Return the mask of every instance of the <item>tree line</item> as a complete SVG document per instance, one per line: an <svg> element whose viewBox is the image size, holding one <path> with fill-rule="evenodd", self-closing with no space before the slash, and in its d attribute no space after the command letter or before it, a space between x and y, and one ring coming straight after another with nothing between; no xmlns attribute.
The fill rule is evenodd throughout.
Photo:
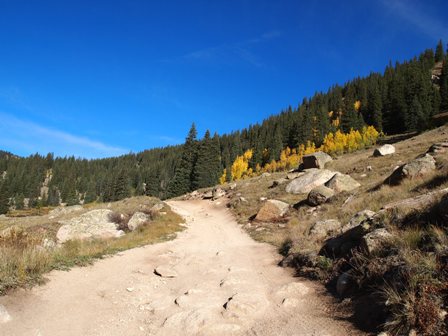
<svg viewBox="0 0 448 336"><path fill-rule="evenodd" d="M89 160L73 157L55 158L52 154L42 155L37 154L24 158L0 150L0 213L6 212L9 206L20 208L26 205L31 206L56 205L61 202L69 204L97 201L108 202L135 195L150 195L164 199L218 183L224 169L231 173L233 162L251 149L251 156L247 160L248 168L256 172L257 167L264 167L279 159L285 148L296 149L305 144L312 143L318 148L322 146L328 135L338 132L348 134L353 130L360 130L367 125L373 126L378 131L390 134L424 130L432 126L432 116L448 110L448 57L441 40L434 49L427 49L417 57L401 63L389 63L383 73L374 72L363 78L358 77L342 85L334 85L326 92L316 92L311 98L306 98L296 107L290 106L260 123L251 125L244 129L220 136L207 131L202 138L198 139L195 125L192 126L184 144L148 150L112 158ZM226 181L232 180L232 173L225 176Z"/></svg>

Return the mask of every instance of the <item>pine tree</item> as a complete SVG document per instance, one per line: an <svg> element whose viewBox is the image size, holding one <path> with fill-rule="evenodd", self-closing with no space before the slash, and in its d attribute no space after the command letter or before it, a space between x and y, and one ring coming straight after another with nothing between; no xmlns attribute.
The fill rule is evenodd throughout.
<svg viewBox="0 0 448 336"><path fill-rule="evenodd" d="M192 176L194 167L196 162L197 154L197 142L196 138L197 134L196 128L194 122L190 129L189 133L183 146L182 156L179 164L176 169L175 174L173 179L170 183L168 187L168 193L169 197L173 197L187 193L192 190Z"/></svg>
<svg viewBox="0 0 448 336"><path fill-rule="evenodd" d="M439 40L439 41L436 48L435 57L435 62L439 62L444 60L444 50L442 40Z"/></svg>
<svg viewBox="0 0 448 336"><path fill-rule="evenodd" d="M444 112L448 110L448 59L445 59L440 80L440 112Z"/></svg>
<svg viewBox="0 0 448 336"><path fill-rule="evenodd" d="M408 112L406 116L406 120L405 121L407 130L411 131L415 131L419 129L420 129L420 125L424 120L424 118L422 106L417 96L414 96L414 98Z"/></svg>
<svg viewBox="0 0 448 336"><path fill-rule="evenodd" d="M382 99L380 91L377 84L374 84L372 88L369 90L368 97L368 108L367 106L368 123L374 126L378 131L382 131Z"/></svg>
<svg viewBox="0 0 448 336"><path fill-rule="evenodd" d="M114 180L112 196L112 200L115 201L120 200L126 198L130 196L129 184L127 175L124 169L122 169L117 175Z"/></svg>
<svg viewBox="0 0 448 336"><path fill-rule="evenodd" d="M222 173L220 155L219 137L216 133L211 139L209 130L207 130L203 139L199 145L196 163L193 172L193 181L192 188L197 189L212 186L218 183L219 178Z"/></svg>
<svg viewBox="0 0 448 336"><path fill-rule="evenodd" d="M53 206L57 206L60 204L59 193L56 187L52 186L49 188L47 201L48 205Z"/></svg>
<svg viewBox="0 0 448 336"><path fill-rule="evenodd" d="M8 212L9 208L9 198L3 182L1 185L0 183L0 214L5 214Z"/></svg>

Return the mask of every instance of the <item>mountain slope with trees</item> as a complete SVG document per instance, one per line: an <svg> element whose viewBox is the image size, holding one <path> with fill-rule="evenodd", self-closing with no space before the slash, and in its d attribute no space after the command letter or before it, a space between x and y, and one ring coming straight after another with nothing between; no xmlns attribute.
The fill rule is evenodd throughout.
<svg viewBox="0 0 448 336"><path fill-rule="evenodd" d="M294 149L308 142L320 147L326 135L339 130L348 134L351 129L359 130L368 124L387 134L394 134L413 131L422 131L432 126L432 117L441 112L448 110L448 65L447 56L441 40L435 50L427 49L417 57L403 63L389 64L383 73L373 73L363 78L356 78L342 85L334 85L326 92L317 92L312 98L306 98L296 107L288 107L279 114L269 117L260 124L251 125L243 130L211 137L209 130L202 139L198 141L196 129L193 125L183 145L152 149L136 154L129 154L114 158L89 160L72 157L56 158L51 154L44 156L36 154L23 159L1 152L0 157L0 210L9 206L22 207L26 198L29 206L55 205L61 202L73 204L98 200L112 201L135 195L148 195L164 198L176 196L195 189L216 184L224 169L229 173L235 159L250 149L253 153L248 164L254 172L257 166L262 167L280 158L282 150L287 147ZM441 68L440 74L433 71L436 67ZM231 174L227 174L227 179L231 179Z"/></svg>

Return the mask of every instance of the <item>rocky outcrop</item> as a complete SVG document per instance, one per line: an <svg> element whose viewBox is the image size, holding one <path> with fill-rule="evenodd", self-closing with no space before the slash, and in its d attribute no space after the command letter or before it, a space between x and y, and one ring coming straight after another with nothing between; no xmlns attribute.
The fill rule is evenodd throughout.
<svg viewBox="0 0 448 336"><path fill-rule="evenodd" d="M335 194L334 190L329 188L325 186L318 186L310 191L307 198L307 201L309 205L316 206L327 202L330 198L334 196Z"/></svg>
<svg viewBox="0 0 448 336"><path fill-rule="evenodd" d="M308 193L316 187L323 185L335 175L336 173L332 171L324 169L318 169L315 168L306 170L304 174L291 181L286 187L286 192L294 194Z"/></svg>
<svg viewBox="0 0 448 336"><path fill-rule="evenodd" d="M226 192L222 189L218 187L216 188L214 188L212 192L212 196L213 200L215 200L225 196L226 194Z"/></svg>
<svg viewBox="0 0 448 336"><path fill-rule="evenodd" d="M59 243L63 243L69 240L78 239L85 240L83 239L99 238L97 239L115 238L124 235L123 231L117 229L117 224L113 223L110 218L113 213L111 210L105 209L96 209L88 212L78 217L64 221L59 221L62 225L57 233L57 238Z"/></svg>
<svg viewBox="0 0 448 336"><path fill-rule="evenodd" d="M53 219L57 217L76 212L83 210L83 207L80 205L74 205L72 206L58 207L54 209L49 212L49 219Z"/></svg>
<svg viewBox="0 0 448 336"><path fill-rule="evenodd" d="M378 213L393 214L397 218L403 217L412 213L418 212L422 212L430 206L439 198L445 197L448 193L448 188L442 189L420 195L414 197L401 200L384 205Z"/></svg>
<svg viewBox="0 0 448 336"><path fill-rule="evenodd" d="M363 221L358 225L344 232L338 236L327 240L319 253L327 256L332 258L337 257L341 257L347 255L354 248L359 246L362 238L373 230L378 227L377 219L380 217L374 216Z"/></svg>
<svg viewBox="0 0 448 336"><path fill-rule="evenodd" d="M440 143L436 143L431 146L426 153L432 155L436 155L446 153L448 152L448 142L438 142Z"/></svg>
<svg viewBox="0 0 448 336"><path fill-rule="evenodd" d="M333 190L337 193L345 191L351 191L361 186L361 184L354 179L349 175L338 173L336 173L330 180L325 183L325 186Z"/></svg>
<svg viewBox="0 0 448 336"><path fill-rule="evenodd" d="M393 145L389 144L385 144L385 145L375 149L373 155L374 157L390 155L394 153L395 153L395 148Z"/></svg>
<svg viewBox="0 0 448 336"><path fill-rule="evenodd" d="M318 239L319 240L324 239L331 235L338 233L340 231L342 224L337 220L331 219L329 220L317 221L311 228L309 233L314 239Z"/></svg>
<svg viewBox="0 0 448 336"><path fill-rule="evenodd" d="M303 156L303 169L308 169L313 168L322 169L324 168L326 163L332 161L332 157L324 152L316 152L314 153Z"/></svg>
<svg viewBox="0 0 448 336"><path fill-rule="evenodd" d="M372 218L376 213L370 210L362 210L354 215L350 220L348 224L347 224L342 227L342 232L345 232L359 225L363 222L367 220Z"/></svg>
<svg viewBox="0 0 448 336"><path fill-rule="evenodd" d="M146 223L150 220L150 216L142 212L135 212L130 219L127 225L127 226L130 231L134 231L135 230L139 227Z"/></svg>
<svg viewBox="0 0 448 336"><path fill-rule="evenodd" d="M403 179L411 179L419 177L423 177L434 171L436 168L436 162L432 155L427 154L424 156L413 160L406 164L399 167L386 179L386 183L393 185L399 185Z"/></svg>
<svg viewBox="0 0 448 336"><path fill-rule="evenodd" d="M393 235L384 228L379 228L363 236L361 240L361 248L368 253L372 254L379 250L379 249L384 247L386 243L392 239Z"/></svg>
<svg viewBox="0 0 448 336"><path fill-rule="evenodd" d="M281 201L275 200L267 200L258 212L255 218L255 220L259 221L264 222L276 221L282 218L287 212L289 208L289 204Z"/></svg>

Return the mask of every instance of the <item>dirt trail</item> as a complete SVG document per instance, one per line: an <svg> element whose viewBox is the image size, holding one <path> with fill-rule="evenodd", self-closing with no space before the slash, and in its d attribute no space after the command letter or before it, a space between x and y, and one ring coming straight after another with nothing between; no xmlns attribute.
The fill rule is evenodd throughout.
<svg viewBox="0 0 448 336"><path fill-rule="evenodd" d="M113 257L96 262L93 266L73 269L69 272L57 271L50 273L48 284L29 291L20 290L0 299L12 317L11 321L0 325L0 335L16 336L115 335L357 335L347 322L333 319L325 303L329 300L323 296L320 287L310 282L304 282L292 277L290 271L277 267L278 256L272 247L255 242L241 230L231 215L222 204L203 201L169 202L173 209L186 218L188 228L173 241L130 250ZM161 265L161 274L174 272L177 277L167 278L156 275L153 270Z"/></svg>

